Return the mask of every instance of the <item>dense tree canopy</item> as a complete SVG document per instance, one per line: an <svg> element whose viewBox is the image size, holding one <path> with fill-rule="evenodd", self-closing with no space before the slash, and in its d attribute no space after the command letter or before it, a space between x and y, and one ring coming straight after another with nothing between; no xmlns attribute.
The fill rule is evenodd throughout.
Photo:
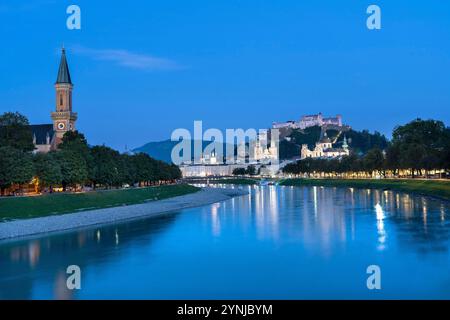
<svg viewBox="0 0 450 320"><path fill-rule="evenodd" d="M85 186L108 188L113 187L121 187L125 185L148 185L165 181L173 181L181 177L181 172L177 166L158 161L145 154L122 154L117 151L105 146L89 146L87 141L83 134L77 131L70 131L65 134L62 141L57 150L46 154L40 153L33 154L34 147L32 137L27 118L17 113L6 113L0 116L0 187L3 194L6 189L14 185L26 185L35 177L41 190L47 189L51 192L54 187L62 186L63 188Z"/></svg>
<svg viewBox="0 0 450 320"><path fill-rule="evenodd" d="M399 126L394 129L391 148L395 150L398 154L397 159L397 168L408 168L413 171L429 170L438 168L449 169L449 156L450 134L450 128L446 127L442 121L417 119L403 126Z"/></svg>
<svg viewBox="0 0 450 320"><path fill-rule="evenodd" d="M19 150L26 151L33 151L34 149L32 133L30 129L28 119L24 116L19 113L8 112L0 115L0 146L9 146Z"/></svg>
<svg viewBox="0 0 450 320"><path fill-rule="evenodd" d="M49 187L50 189L54 186L62 185L63 178L61 169L61 165L55 152L44 154L46 153L39 153L34 156L34 168L35 176L38 178L40 187Z"/></svg>
<svg viewBox="0 0 450 320"><path fill-rule="evenodd" d="M316 172L320 172L332 174L355 172L365 172L371 176L375 171L380 175L385 175L387 171L391 171L394 176L398 174L400 170L407 170L412 177L419 175L428 175L429 171L436 170L446 170L448 175L449 167L450 129L441 122L432 120L423 120L417 119L403 126L396 127L393 133L393 140L383 152L378 146L383 140L375 139L375 147L370 149L364 155L353 153L349 156L338 159L307 159L289 164L283 168L284 173L297 174L310 174Z"/></svg>
<svg viewBox="0 0 450 320"><path fill-rule="evenodd" d="M91 149L92 163L90 170L89 178L92 182L94 186L98 184L103 185L108 187L121 185L124 181L124 174L122 164L120 160L120 153L108 147L104 146L96 146Z"/></svg>
<svg viewBox="0 0 450 320"><path fill-rule="evenodd" d="M389 143L388 139L385 136L378 132L371 133L367 130L358 131L350 130L344 133L346 137L351 148L355 152L359 154L366 154L369 150L376 149L384 150L388 147ZM342 142L344 135L341 135L338 140L338 143Z"/></svg>
<svg viewBox="0 0 450 320"><path fill-rule="evenodd" d="M256 175L257 173L256 167L254 165L250 165L246 167L248 168L235 168L232 173L234 175Z"/></svg>
<svg viewBox="0 0 450 320"><path fill-rule="evenodd" d="M9 146L0 147L0 184L1 194L3 195L5 189L15 184L25 184L30 182L32 178L33 174L33 165L32 158L31 154L15 148Z"/></svg>
<svg viewBox="0 0 450 320"><path fill-rule="evenodd" d="M385 136L378 132L370 133L368 130L358 131L351 129L340 132L338 129L327 129L326 132L327 136L332 140L336 140L335 144L339 146L342 145L344 137L346 137L348 143L353 151L358 154L362 155L366 154L369 150L377 148L377 149L384 150L388 147L389 143L388 139ZM318 126L313 126L303 130L297 129L292 131L288 137L288 140L283 140L280 142L279 151L280 159L291 159L300 156L300 149L303 144L308 145L308 148L313 149L316 143L320 140L322 128Z"/></svg>

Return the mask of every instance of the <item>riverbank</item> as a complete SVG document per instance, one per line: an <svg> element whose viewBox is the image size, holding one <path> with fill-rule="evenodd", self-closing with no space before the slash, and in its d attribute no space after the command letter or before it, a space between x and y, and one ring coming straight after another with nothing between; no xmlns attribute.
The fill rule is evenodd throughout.
<svg viewBox="0 0 450 320"><path fill-rule="evenodd" d="M117 189L79 193L59 193L36 196L22 197L12 197L0 198L0 222L4 221L20 219L25 219L83 211L97 209L127 205L137 204L150 201L160 200L172 197L179 196L199 191L200 189L190 185L184 184L173 185L157 186L141 188L121 189Z"/></svg>
<svg viewBox="0 0 450 320"><path fill-rule="evenodd" d="M237 196L245 195L248 192L240 189L204 188L196 192L166 199L138 204L117 207L92 210L67 214L20 220L9 221L0 223L0 240L4 240L14 238L32 236L45 233L66 231L68 230L87 227L95 225L102 225L157 216L184 209L206 205L227 200Z"/></svg>
<svg viewBox="0 0 450 320"><path fill-rule="evenodd" d="M243 177L223 177L217 178L219 177L210 178L204 177L202 178L190 178L184 179L185 184L186 183L197 184L222 184L245 185L256 185L260 183L261 179L257 178Z"/></svg>
<svg viewBox="0 0 450 320"><path fill-rule="evenodd" d="M393 190L424 195L433 197L437 197L446 200L450 200L450 181L399 179L382 179L378 180L368 179L288 179L280 181L280 185L289 186L320 186L343 187L347 187L369 189L374 189Z"/></svg>
<svg viewBox="0 0 450 320"><path fill-rule="evenodd" d="M225 184L244 185L254 185L259 184L259 182L260 180L249 178L222 178L224 179L212 180L211 179L210 184Z"/></svg>

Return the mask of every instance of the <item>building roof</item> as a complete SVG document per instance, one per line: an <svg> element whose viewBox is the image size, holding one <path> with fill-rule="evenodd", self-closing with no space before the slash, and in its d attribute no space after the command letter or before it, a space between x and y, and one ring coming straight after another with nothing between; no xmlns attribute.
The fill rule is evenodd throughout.
<svg viewBox="0 0 450 320"><path fill-rule="evenodd" d="M322 151L325 152L345 152L347 151L342 148L328 148Z"/></svg>
<svg viewBox="0 0 450 320"><path fill-rule="evenodd" d="M47 144L47 134L49 137L50 143L54 134L53 125L54 124L43 124L39 125L30 125L30 128L32 132L33 139L36 138L36 140L35 144L38 145L43 145Z"/></svg>
<svg viewBox="0 0 450 320"><path fill-rule="evenodd" d="M322 130L321 133L321 137L319 143L330 143L332 142L330 138L328 136L326 132L326 131Z"/></svg>
<svg viewBox="0 0 450 320"><path fill-rule="evenodd" d="M316 119L320 117L321 115L322 114L318 114L314 115L306 115L302 116L301 120L302 119L306 119L304 120L309 119Z"/></svg>
<svg viewBox="0 0 450 320"><path fill-rule="evenodd" d="M59 67L58 74L56 82L56 84L72 84L70 74L66 57L65 50L66 49L62 48L62 52L61 59Z"/></svg>

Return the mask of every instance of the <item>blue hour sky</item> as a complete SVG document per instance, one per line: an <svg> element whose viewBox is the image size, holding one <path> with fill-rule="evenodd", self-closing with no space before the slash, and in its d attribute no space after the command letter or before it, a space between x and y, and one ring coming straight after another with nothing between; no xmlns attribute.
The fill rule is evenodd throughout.
<svg viewBox="0 0 450 320"><path fill-rule="evenodd" d="M0 112L17 110L28 116L32 123L50 123L49 113L54 109L54 89L61 45L66 47L74 87L74 110L79 113L78 129L84 133L92 144L105 144L123 150L124 146L137 147L147 142L167 139L175 128L193 129L193 120L203 120L205 128L266 128L274 121L297 119L302 115L321 112L327 115L343 114L344 122L357 129L377 130L389 135L393 127L418 117L439 119L450 124L450 2L435 0L422 1L400 0L393 1L241 0L163 0L157 1L139 0L124 2L113 1L51 0L3 0L0 4ZM382 12L382 30L372 32L366 28L366 8L371 4L380 5ZM73 3L81 7L82 30L68 30L66 26L66 8Z"/></svg>

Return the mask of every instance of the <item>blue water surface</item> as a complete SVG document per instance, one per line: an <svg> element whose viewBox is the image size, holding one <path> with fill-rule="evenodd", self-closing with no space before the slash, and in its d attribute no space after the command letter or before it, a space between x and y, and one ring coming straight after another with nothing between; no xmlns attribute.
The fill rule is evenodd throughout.
<svg viewBox="0 0 450 320"><path fill-rule="evenodd" d="M450 203L441 200L390 191L364 190L345 188L260 186L248 187L249 195L202 207L184 210L159 217L101 227L97 227L22 241L0 243L0 299L450 299ZM78 265L81 269L81 290L68 290L66 268L70 265ZM381 271L381 290L369 290L367 286L367 268L371 265L378 265Z"/></svg>

